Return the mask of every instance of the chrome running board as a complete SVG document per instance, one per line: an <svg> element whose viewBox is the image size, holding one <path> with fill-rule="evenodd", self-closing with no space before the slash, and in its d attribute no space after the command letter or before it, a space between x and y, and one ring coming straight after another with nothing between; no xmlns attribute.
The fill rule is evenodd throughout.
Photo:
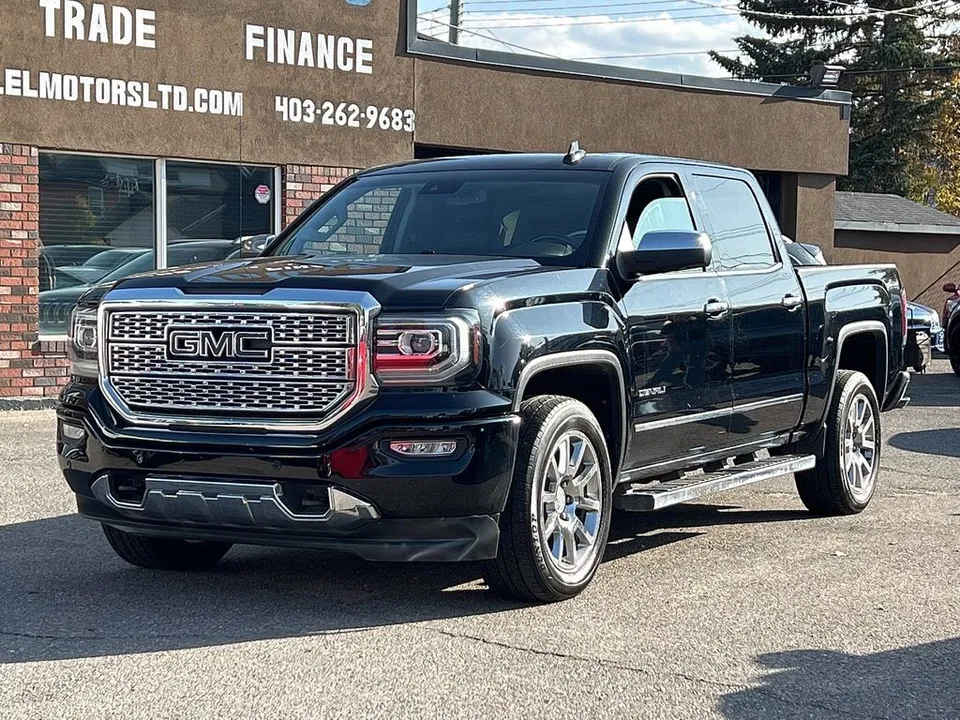
<svg viewBox="0 0 960 720"><path fill-rule="evenodd" d="M639 512L652 511L691 500L702 496L735 488L788 474L813 468L817 459L812 455L779 456L728 467L718 471L688 476L658 484L641 484L623 485L614 498L614 505L622 510Z"/></svg>

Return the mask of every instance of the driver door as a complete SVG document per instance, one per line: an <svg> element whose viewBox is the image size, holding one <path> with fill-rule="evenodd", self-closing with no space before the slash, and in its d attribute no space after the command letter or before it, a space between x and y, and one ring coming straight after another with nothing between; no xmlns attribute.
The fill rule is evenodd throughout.
<svg viewBox="0 0 960 720"><path fill-rule="evenodd" d="M729 305L723 283L713 267L642 276L631 283L621 299L629 348L632 420L632 433L624 470L639 470L675 459L703 454L725 447L729 443L728 426L732 405L731 377L731 330ZM704 230L687 196L685 178L679 173L667 171L645 174L636 184L624 217L620 248L641 247L645 233L655 230Z"/></svg>

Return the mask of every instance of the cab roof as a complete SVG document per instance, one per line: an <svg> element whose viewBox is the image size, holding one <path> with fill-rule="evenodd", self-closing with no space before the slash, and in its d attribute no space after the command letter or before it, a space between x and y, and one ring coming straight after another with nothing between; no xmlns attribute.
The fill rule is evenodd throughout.
<svg viewBox="0 0 960 720"><path fill-rule="evenodd" d="M733 168L725 165L689 159L630 153L592 153L588 151L584 157L573 165L564 162L565 155L561 153L512 153L463 156L409 161L370 168L357 174L364 175L449 171L484 170L536 170L601 171L610 172L627 169L646 163L660 163L694 165L702 167Z"/></svg>

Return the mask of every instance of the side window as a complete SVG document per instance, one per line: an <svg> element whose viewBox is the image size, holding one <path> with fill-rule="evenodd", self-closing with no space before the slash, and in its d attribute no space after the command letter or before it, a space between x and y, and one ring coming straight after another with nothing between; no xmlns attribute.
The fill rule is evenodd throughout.
<svg viewBox="0 0 960 720"><path fill-rule="evenodd" d="M634 249L640 247L646 234L653 231L670 230L695 230L693 218L687 201L677 180L672 177L665 176L645 179L638 184L632 195L620 241L620 249Z"/></svg>
<svg viewBox="0 0 960 720"><path fill-rule="evenodd" d="M756 197L748 184L740 179L698 175L694 177L696 188L700 194L712 227L712 239L715 255L719 260L721 270L761 269L774 265L776 261L769 233Z"/></svg>
<svg viewBox="0 0 960 720"><path fill-rule="evenodd" d="M634 247L639 247L645 234L652 231L671 230L685 230L694 231L694 227L689 208L685 199L681 197L669 197L655 200L647 205L641 213L636 229L633 234Z"/></svg>

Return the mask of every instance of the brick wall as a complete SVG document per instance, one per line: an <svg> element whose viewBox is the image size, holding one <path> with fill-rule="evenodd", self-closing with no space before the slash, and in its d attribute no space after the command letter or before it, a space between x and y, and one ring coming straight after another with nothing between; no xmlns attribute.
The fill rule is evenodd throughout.
<svg viewBox="0 0 960 720"><path fill-rule="evenodd" d="M23 145L0 144L0 405L8 405L55 396L66 379L65 343L38 342L38 290L39 218L38 157L37 148Z"/></svg>
<svg viewBox="0 0 960 720"><path fill-rule="evenodd" d="M342 180L355 172L355 169L319 166L288 165L284 167L282 192L283 200L283 225L287 225L295 219L309 204Z"/></svg>

